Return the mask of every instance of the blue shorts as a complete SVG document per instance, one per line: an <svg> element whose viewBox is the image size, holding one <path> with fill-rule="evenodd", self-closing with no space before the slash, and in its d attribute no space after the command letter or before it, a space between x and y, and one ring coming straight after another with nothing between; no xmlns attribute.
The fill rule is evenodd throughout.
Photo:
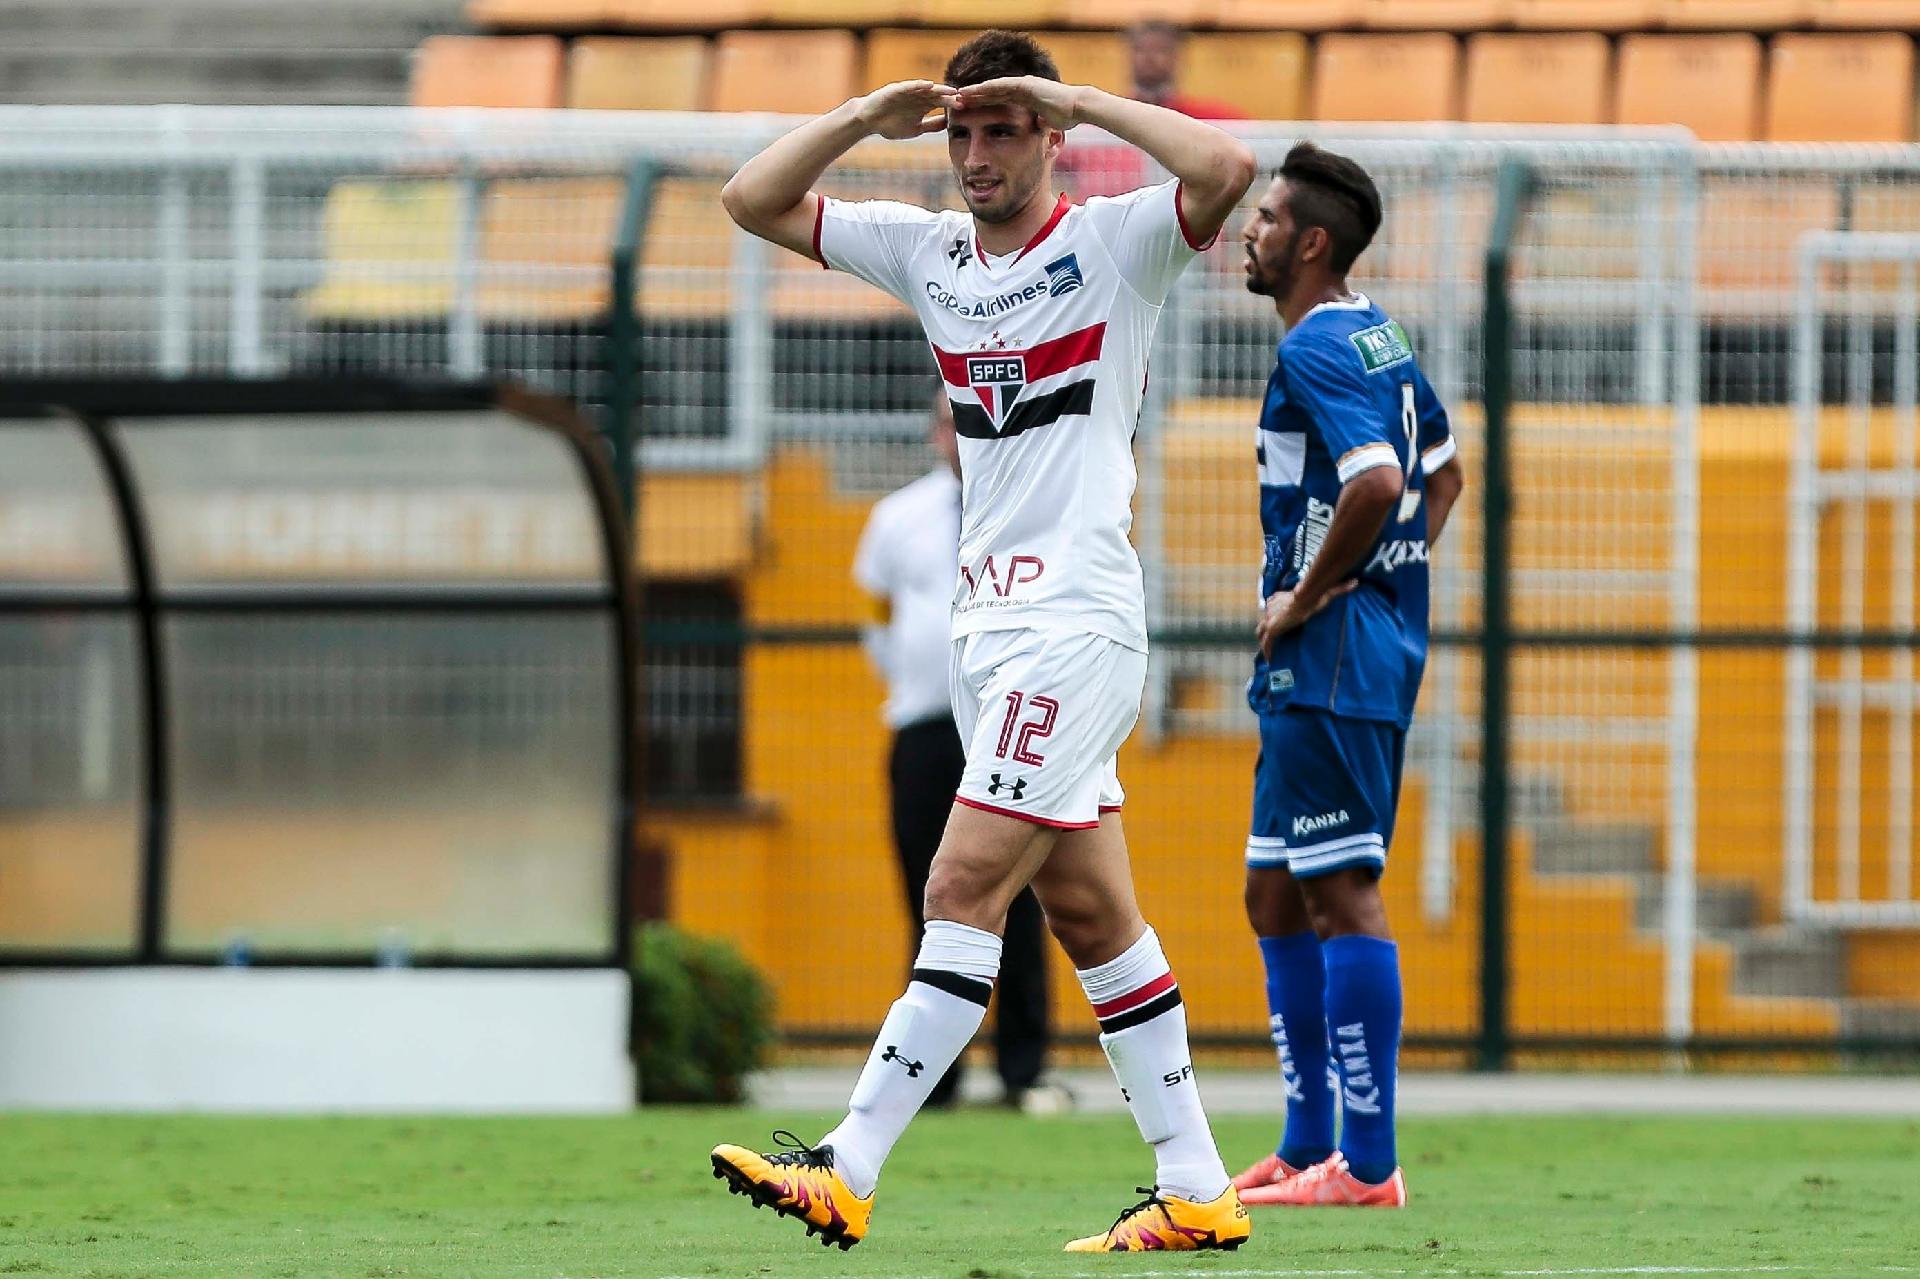
<svg viewBox="0 0 1920 1279"><path fill-rule="evenodd" d="M1245 857L1250 868L1287 868L1303 879L1352 866L1367 866L1377 875L1383 868L1397 810L1406 732L1392 723L1335 716L1319 708L1296 707L1259 715L1261 749L1255 766L1253 820Z"/></svg>

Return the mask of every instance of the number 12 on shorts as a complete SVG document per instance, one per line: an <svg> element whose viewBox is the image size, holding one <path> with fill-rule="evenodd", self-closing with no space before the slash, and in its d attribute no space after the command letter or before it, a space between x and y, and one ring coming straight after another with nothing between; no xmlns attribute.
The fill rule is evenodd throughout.
<svg viewBox="0 0 1920 1279"><path fill-rule="evenodd" d="M1045 762L1043 757L1031 749L1031 743L1050 735L1055 726L1059 705L1055 699L1042 695L1028 696L1018 691L1010 691L1007 695L1007 710L996 748L996 758L1008 759L1010 747L1015 762L1038 767ZM1022 723L1022 710L1030 710L1033 714Z"/></svg>

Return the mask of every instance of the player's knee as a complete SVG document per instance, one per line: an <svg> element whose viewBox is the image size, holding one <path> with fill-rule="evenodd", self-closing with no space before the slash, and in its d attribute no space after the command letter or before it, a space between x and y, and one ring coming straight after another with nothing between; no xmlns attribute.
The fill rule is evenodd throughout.
<svg viewBox="0 0 1920 1279"><path fill-rule="evenodd" d="M1292 935L1306 931L1315 926L1309 916L1298 885L1285 867L1250 867L1247 871L1244 900L1248 922L1257 936L1267 937Z"/></svg>
<svg viewBox="0 0 1920 1279"><path fill-rule="evenodd" d="M1323 939L1338 936L1373 936L1385 938L1390 936L1384 904L1374 872L1370 868L1348 867L1300 882L1314 931Z"/></svg>
<svg viewBox="0 0 1920 1279"><path fill-rule="evenodd" d="M1050 930L1076 968L1088 968L1111 959L1137 938L1144 925L1137 912L1089 895L1072 894L1043 901Z"/></svg>

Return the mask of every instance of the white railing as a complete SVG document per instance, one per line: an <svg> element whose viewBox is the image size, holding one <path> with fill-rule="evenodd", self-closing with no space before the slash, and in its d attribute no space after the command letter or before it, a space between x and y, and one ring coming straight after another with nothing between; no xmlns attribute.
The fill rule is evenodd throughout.
<svg viewBox="0 0 1920 1279"><path fill-rule="evenodd" d="M1915 630L1916 509L1920 491L1920 234L1819 232L1806 235L1800 245L1796 356L1792 542L1788 566L1790 625L1808 637L1822 627L1853 633L1870 629L1869 521L1875 506L1884 506L1887 531L1882 629L1906 636ZM1914 654L1910 645L1888 645L1883 674L1868 676L1864 645L1842 648L1828 675L1811 647L1793 650L1788 669L1786 902L1790 917L1828 926L1912 928L1920 925L1920 899L1914 895ZM1868 756L1867 713L1885 716L1885 740L1881 761L1885 784L1879 892L1864 891L1869 862L1864 819L1872 806L1864 780ZM1888 446L1875 447L1875 329L1884 321L1892 328ZM1830 441L1823 439L1827 355L1842 361L1841 463L1829 464ZM1823 711L1833 713L1831 838L1823 842L1816 812L1824 761L1816 725ZM1837 609L1822 615L1822 532L1829 515L1838 521L1839 573ZM1828 340L1828 319L1842 323L1837 351Z"/></svg>

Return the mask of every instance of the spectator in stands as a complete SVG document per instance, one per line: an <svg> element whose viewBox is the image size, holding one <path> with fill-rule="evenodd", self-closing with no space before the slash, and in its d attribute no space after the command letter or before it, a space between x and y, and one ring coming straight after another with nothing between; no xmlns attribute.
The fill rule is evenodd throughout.
<svg viewBox="0 0 1920 1279"><path fill-rule="evenodd" d="M1211 120L1237 120L1247 118L1244 113L1227 104L1190 95L1181 91L1177 82L1183 32L1172 23L1162 20L1149 20L1138 24L1129 31L1131 72L1133 87L1130 97L1151 103L1197 118Z"/></svg>
<svg viewBox="0 0 1920 1279"><path fill-rule="evenodd" d="M878 622L867 631L867 648L889 687L885 715L894 732L889 767L893 833L910 915L917 930L924 928L923 905L930 867L961 779L966 756L951 709L948 680L952 606L958 570L961 502L959 455L951 407L943 388L936 395L928 438L939 462L926 474L877 502L860 540L854 563L855 580L877 602ZM1058 1084L1041 1081L1049 1039L1045 927L1039 903L1029 887L1014 900L1007 917L997 1001L995 1050L1007 1102L1031 1113L1050 1113L1069 1107L1071 1099ZM957 1062L929 1096L928 1105L951 1105L961 1073Z"/></svg>

